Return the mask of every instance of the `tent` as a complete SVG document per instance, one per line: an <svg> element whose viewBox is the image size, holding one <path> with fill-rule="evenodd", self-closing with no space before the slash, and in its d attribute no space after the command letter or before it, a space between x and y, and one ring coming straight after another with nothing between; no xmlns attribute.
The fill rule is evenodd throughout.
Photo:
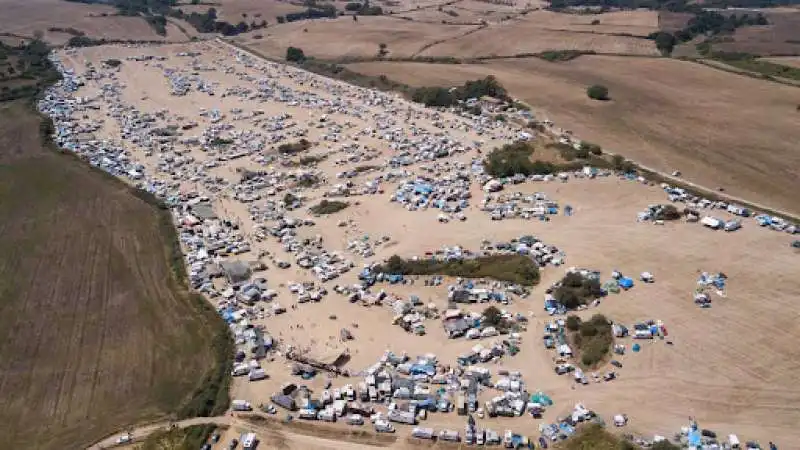
<svg viewBox="0 0 800 450"><path fill-rule="evenodd" d="M530 397L530 401L534 403L538 403L545 406L550 406L554 404L551 398L542 392L538 391Z"/></svg>

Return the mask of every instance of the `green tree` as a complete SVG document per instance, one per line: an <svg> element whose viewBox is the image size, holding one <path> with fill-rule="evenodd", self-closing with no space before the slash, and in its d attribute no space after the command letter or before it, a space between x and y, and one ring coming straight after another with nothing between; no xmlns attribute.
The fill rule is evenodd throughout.
<svg viewBox="0 0 800 450"><path fill-rule="evenodd" d="M567 318L566 323L566 328L571 331L576 331L580 328L581 322L580 318L577 316L573 315L569 315Z"/></svg>
<svg viewBox="0 0 800 450"><path fill-rule="evenodd" d="M587 96L592 99L597 100L604 101L609 100L609 92L608 88L602 85L593 85L587 88Z"/></svg>
<svg viewBox="0 0 800 450"><path fill-rule="evenodd" d="M493 306L489 306L483 311L483 315L484 323L492 326L496 326L500 325L503 321L502 313L497 307Z"/></svg>
<svg viewBox="0 0 800 450"><path fill-rule="evenodd" d="M286 56L286 60L290 62L295 62L300 63L305 61L306 57L302 49L295 47L289 47L287 49Z"/></svg>
<svg viewBox="0 0 800 450"><path fill-rule="evenodd" d="M655 33L651 36L655 42L657 49L665 56L670 56L677 42L676 38L673 34L661 31Z"/></svg>

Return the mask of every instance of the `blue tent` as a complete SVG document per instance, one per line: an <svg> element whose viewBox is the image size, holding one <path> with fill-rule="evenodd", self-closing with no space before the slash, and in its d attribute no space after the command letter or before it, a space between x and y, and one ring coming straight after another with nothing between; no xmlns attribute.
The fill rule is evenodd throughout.
<svg viewBox="0 0 800 450"><path fill-rule="evenodd" d="M624 289L628 289L633 287L634 283L632 279L627 277L621 277L618 282L619 286L623 288Z"/></svg>
<svg viewBox="0 0 800 450"><path fill-rule="evenodd" d="M403 275L399 274L390 274L386 276L386 280L392 284L396 284L402 282L404 278Z"/></svg>
<svg viewBox="0 0 800 450"><path fill-rule="evenodd" d="M418 194L423 194L427 195L431 193L433 190L432 186L425 184L419 183L421 184L416 184L414 187L414 192Z"/></svg>
<svg viewBox="0 0 800 450"><path fill-rule="evenodd" d="M435 375L436 371L434 366L427 364L413 364L410 369L410 373L413 375L421 374L425 374L431 376Z"/></svg>
<svg viewBox="0 0 800 450"><path fill-rule="evenodd" d="M689 433L687 437L688 439L688 443L690 447L700 447L702 442L701 438L701 434L698 430L694 430Z"/></svg>
<svg viewBox="0 0 800 450"><path fill-rule="evenodd" d="M637 343L632 346L632 350L635 352L639 352L641 348L639 344Z"/></svg>

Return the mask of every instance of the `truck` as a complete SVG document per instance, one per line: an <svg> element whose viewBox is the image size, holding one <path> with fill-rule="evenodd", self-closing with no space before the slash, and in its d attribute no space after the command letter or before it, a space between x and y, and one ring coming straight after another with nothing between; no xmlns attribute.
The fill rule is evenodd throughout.
<svg viewBox="0 0 800 450"><path fill-rule="evenodd" d="M419 439L423 439L432 440L435 436L435 432L433 428L429 428L415 427L412 431L412 436Z"/></svg>
<svg viewBox="0 0 800 450"><path fill-rule="evenodd" d="M381 433L394 433L395 431L394 426L393 428L392 424L387 421L383 420L377 420L374 424L375 431Z"/></svg>
<svg viewBox="0 0 800 450"><path fill-rule="evenodd" d="M259 369L254 369L250 370L248 377L249 381L257 381L262 380L267 378L267 375L264 369L258 368Z"/></svg>
<svg viewBox="0 0 800 450"><path fill-rule="evenodd" d="M445 429L440 431L438 435L439 440L450 442L460 442L460 435L458 431Z"/></svg>
<svg viewBox="0 0 800 450"><path fill-rule="evenodd" d="M231 376L238 377L236 376L241 376L249 374L250 370L250 367L246 364L236 364L231 372Z"/></svg>
<svg viewBox="0 0 800 450"><path fill-rule="evenodd" d="M231 401L231 406L234 411L252 411L252 407L250 403L245 400L237 399Z"/></svg>
<svg viewBox="0 0 800 450"><path fill-rule="evenodd" d="M299 409L298 415L301 419L312 420L316 420L317 418L317 413L314 409L305 408L300 410Z"/></svg>
<svg viewBox="0 0 800 450"><path fill-rule="evenodd" d="M417 422L415 413L408 411L403 411L395 409L389 411L387 416L389 421L401 423L409 425L416 425Z"/></svg>
<svg viewBox="0 0 800 450"><path fill-rule="evenodd" d="M319 411L317 415L317 418L322 421L329 422L335 422L336 420L336 415L332 409L328 408L325 409L320 411Z"/></svg>

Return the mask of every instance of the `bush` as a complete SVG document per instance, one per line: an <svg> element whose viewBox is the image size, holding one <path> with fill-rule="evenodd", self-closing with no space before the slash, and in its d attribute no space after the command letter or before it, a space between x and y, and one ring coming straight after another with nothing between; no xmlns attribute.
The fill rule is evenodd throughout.
<svg viewBox="0 0 800 450"><path fill-rule="evenodd" d="M302 152L307 150L311 147L311 143L307 139L301 138L298 142L281 144L278 148L278 152L283 155L291 155Z"/></svg>
<svg viewBox="0 0 800 450"><path fill-rule="evenodd" d="M286 60L290 62L294 62L301 63L307 59L302 49L291 46L287 48L286 55Z"/></svg>
<svg viewBox="0 0 800 450"><path fill-rule="evenodd" d="M483 323L491 326L495 326L500 325L503 321L502 313L497 307L493 306L489 306L484 310L482 314L483 318Z"/></svg>
<svg viewBox="0 0 800 450"><path fill-rule="evenodd" d="M590 153L598 156L602 155L602 150L601 146L587 141L581 141L580 145L581 149L585 149Z"/></svg>
<svg viewBox="0 0 800 450"><path fill-rule="evenodd" d="M602 101L606 101L610 99L608 90L605 86L601 85L593 85L587 88L587 96L592 99Z"/></svg>
<svg viewBox="0 0 800 450"><path fill-rule="evenodd" d="M340 211L348 207L349 203L346 202L322 200L321 202L314 206L310 208L312 213L319 215L323 215L332 214Z"/></svg>
<svg viewBox="0 0 800 450"><path fill-rule="evenodd" d="M675 206L670 204L662 205L662 206L653 217L656 220L678 220L681 218L681 214Z"/></svg>
<svg viewBox="0 0 800 450"><path fill-rule="evenodd" d="M567 318L566 322L566 326L567 330L572 331L577 331L581 325L581 321L579 317L574 315L569 315Z"/></svg>
<svg viewBox="0 0 800 450"><path fill-rule="evenodd" d="M494 255L462 260L442 261L429 259L423 260L405 260L395 254L383 264L376 267L375 271L392 274L413 275L444 275L456 277L475 278L489 278L501 281L506 281L528 286L534 285L539 282L539 268L533 260L524 255Z"/></svg>
<svg viewBox="0 0 800 450"><path fill-rule="evenodd" d="M611 323L602 314L594 314L590 320L586 322L581 322L576 316L568 316L577 319L572 321L572 325L578 324L577 331L570 328L569 323L567 328L571 333L570 337L581 357L581 363L588 367L594 366L604 358L609 352L613 343L613 337Z"/></svg>
<svg viewBox="0 0 800 450"><path fill-rule="evenodd" d="M596 278L585 277L579 273L575 272L570 272L561 280L560 285L553 294L557 302L569 310L575 309L582 305L587 304L603 295L603 292L599 282Z"/></svg>

